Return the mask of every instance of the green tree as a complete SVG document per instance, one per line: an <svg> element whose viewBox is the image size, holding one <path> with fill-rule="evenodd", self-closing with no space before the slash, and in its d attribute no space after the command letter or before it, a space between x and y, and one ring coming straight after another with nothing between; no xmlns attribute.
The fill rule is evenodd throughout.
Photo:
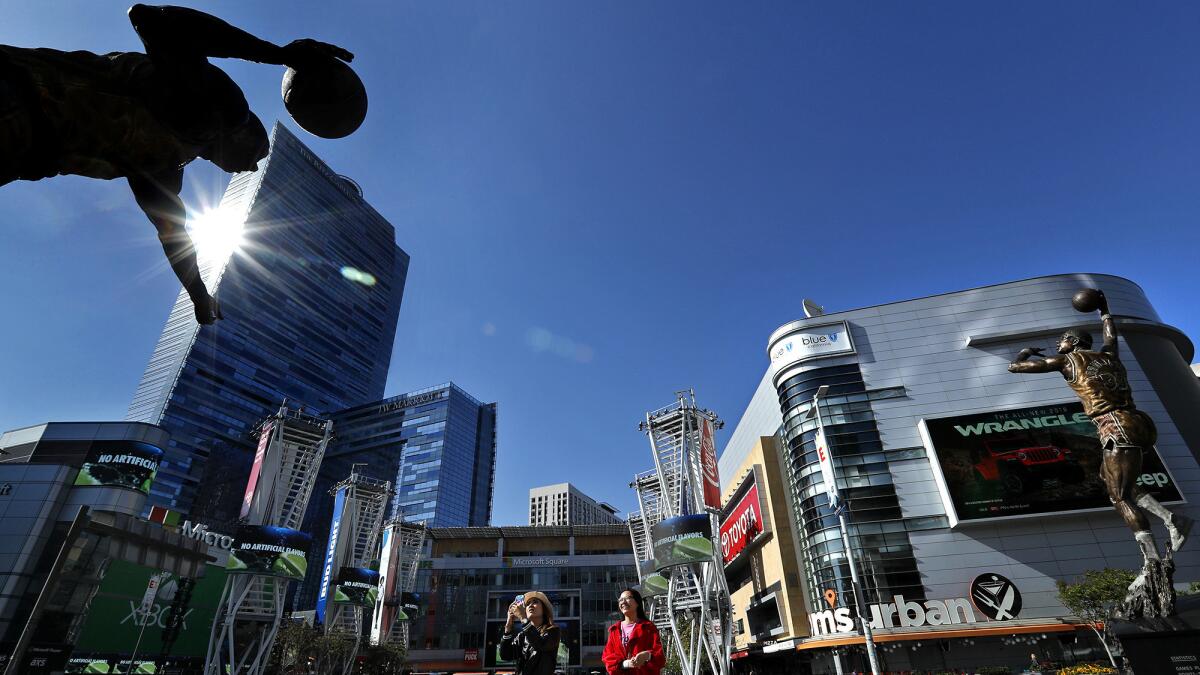
<svg viewBox="0 0 1200 675"><path fill-rule="evenodd" d="M297 670L304 671L303 665L310 653L313 641L317 635L315 629L301 621L285 620L278 631L272 653L272 671L286 674Z"/></svg>
<svg viewBox="0 0 1200 675"><path fill-rule="evenodd" d="M364 648L362 655L364 659L361 672L373 675L399 675L403 670L408 652L404 645L397 643L385 643Z"/></svg>
<svg viewBox="0 0 1200 675"><path fill-rule="evenodd" d="M1089 570L1073 583L1057 581L1059 600L1077 617L1083 620L1096 634L1105 649L1114 668L1120 670L1113 654L1111 639L1108 628L1135 577L1135 573L1122 569L1105 568L1101 570Z"/></svg>
<svg viewBox="0 0 1200 675"><path fill-rule="evenodd" d="M340 671L357 643L357 637L350 633L342 630L328 630L325 634L313 639L312 648L316 661L316 673L331 673Z"/></svg>

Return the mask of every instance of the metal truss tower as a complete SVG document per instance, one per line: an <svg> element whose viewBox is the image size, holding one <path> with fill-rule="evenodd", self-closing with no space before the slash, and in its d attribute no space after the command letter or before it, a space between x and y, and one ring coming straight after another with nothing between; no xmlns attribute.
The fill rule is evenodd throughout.
<svg viewBox="0 0 1200 675"><path fill-rule="evenodd" d="M276 414L263 420L253 432L259 436L258 450L243 505L242 518L248 526L274 526L296 530L300 526L324 452L332 436L332 422L289 409L285 403ZM282 577L231 572L227 579L214 619L205 664L205 675L225 675L229 673L260 675L265 669L281 621L290 580Z"/></svg>
<svg viewBox="0 0 1200 675"><path fill-rule="evenodd" d="M723 426L716 414L696 406L694 391L677 391L675 404L647 413L639 428L648 435L655 464L655 472L635 480L642 509L641 516L647 543L652 557L653 541L648 537L653 525L648 522L657 516L655 522L672 517L707 513L714 556L711 561L689 563L669 568L669 587L665 598L666 618L670 625L670 638L680 656L684 675L699 675L704 659L714 675L731 675L732 619L730 594L719 552L719 504L705 503L705 476L715 476L715 457L710 445L707 459L702 451L702 430L707 428L709 443L713 429ZM652 489L652 476L657 478L657 490Z"/></svg>
<svg viewBox="0 0 1200 675"><path fill-rule="evenodd" d="M642 564L653 559L653 548L651 542L651 533L653 526L662 520L661 495L660 481L656 470L651 470L636 475L630 485L637 492L640 510L629 515L628 525L636 561L638 565L639 582L645 584ZM657 597L647 596L644 599L647 615L656 625L663 636L670 640L673 633L665 601L659 601ZM673 648L674 642L667 643Z"/></svg>
<svg viewBox="0 0 1200 675"><path fill-rule="evenodd" d="M415 590L419 560L423 550L427 532L424 523L405 522L400 518L393 518L384 525L381 559L381 598L375 609L371 633L371 644L400 644L408 647L410 622L413 617L405 612L405 596L409 596Z"/></svg>
<svg viewBox="0 0 1200 675"><path fill-rule="evenodd" d="M342 672L349 673L359 650L364 629L364 616L369 608L333 601L327 595L333 588L342 567L362 568L377 560L378 546L388 501L392 493L390 482L369 477L359 473L360 464L355 464L349 477L336 485L329 493L335 497L334 522L324 564L320 601L327 601L329 606L323 626L325 631L342 631L355 637L355 645L345 660Z"/></svg>

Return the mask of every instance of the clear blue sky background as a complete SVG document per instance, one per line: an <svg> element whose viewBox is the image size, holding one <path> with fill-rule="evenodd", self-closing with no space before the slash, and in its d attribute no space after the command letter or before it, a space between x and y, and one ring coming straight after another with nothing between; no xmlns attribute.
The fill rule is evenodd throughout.
<svg viewBox="0 0 1200 675"><path fill-rule="evenodd" d="M1050 273L1084 271L1118 274L1140 282L1167 322L1200 337L1196 274L1200 204L1200 3L891 2L837 3L553 2L216 2L198 6L275 43L311 36L351 48L372 100L365 127L347 140L301 137L332 166L361 183L370 202L396 225L398 243L413 256L387 390L394 394L452 379L481 399L500 402L495 522L525 522L528 487L566 480L626 511L635 505L628 478L651 464L646 440L635 428L644 411L669 404L674 390L694 386L702 403L735 424L766 366L765 339L776 326L801 316L800 299L811 296L833 311ZM0 187L0 430L49 420L121 419L178 290L152 232L121 183L61 178ZM0 43L102 51L140 49L119 2L0 2ZM222 61L266 124L283 117L278 67ZM189 169L188 202L216 199L228 177L200 162Z"/></svg>

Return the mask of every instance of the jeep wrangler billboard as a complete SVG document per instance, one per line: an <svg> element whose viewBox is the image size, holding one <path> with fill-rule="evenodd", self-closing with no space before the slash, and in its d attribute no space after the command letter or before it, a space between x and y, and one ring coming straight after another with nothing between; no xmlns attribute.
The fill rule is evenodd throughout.
<svg viewBox="0 0 1200 675"><path fill-rule="evenodd" d="M1096 429L1078 402L998 411L920 421L920 428L952 527L958 523L1096 509L1112 509L1100 476L1102 453ZM1163 503L1181 501L1179 490L1155 450L1146 451L1137 483Z"/></svg>

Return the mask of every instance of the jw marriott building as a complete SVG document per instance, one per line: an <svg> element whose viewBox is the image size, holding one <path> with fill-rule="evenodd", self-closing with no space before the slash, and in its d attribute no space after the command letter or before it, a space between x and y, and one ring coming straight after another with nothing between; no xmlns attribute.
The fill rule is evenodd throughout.
<svg viewBox="0 0 1200 675"><path fill-rule="evenodd" d="M333 171L278 122L272 131L271 152L256 171L234 175L219 206L222 222L241 229L241 247L223 259L201 257L201 270L209 289L220 301L224 319L210 326L197 325L187 293L180 292L129 408L126 420L158 424L171 436L148 502L185 513L214 525L233 522L245 482L228 479L248 472L252 451L251 428L283 403L323 415L382 399L410 258L395 242L395 228L365 201L357 184Z"/></svg>

